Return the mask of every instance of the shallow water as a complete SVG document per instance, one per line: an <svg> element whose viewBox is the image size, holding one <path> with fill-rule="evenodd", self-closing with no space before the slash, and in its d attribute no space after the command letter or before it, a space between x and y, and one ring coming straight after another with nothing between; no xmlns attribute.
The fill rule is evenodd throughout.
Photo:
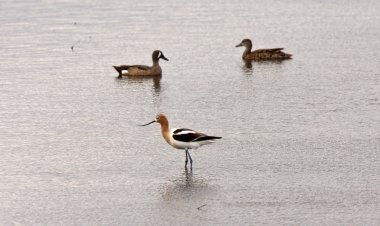
<svg viewBox="0 0 380 226"><path fill-rule="evenodd" d="M208 1L141 1L137 4L130 1L84 2L70 1L30 1L0 2L0 50L0 225L217 225L380 225L380 189L380 54L379 3L375 1L346 1L334 2L304 1L300 3L292 1ZM187 127L224 138L216 143L191 152L194 160L193 171L184 169L184 152L169 147L161 137L158 124L142 127L136 125L151 121L157 112L166 112L173 127ZM111 65L124 63L150 64L153 49L161 49L170 61L160 62L164 73L161 79L118 79ZM285 51L294 54L292 61L253 63L249 69L240 58L244 49L234 47L244 38L252 38L254 48L285 47Z"/></svg>

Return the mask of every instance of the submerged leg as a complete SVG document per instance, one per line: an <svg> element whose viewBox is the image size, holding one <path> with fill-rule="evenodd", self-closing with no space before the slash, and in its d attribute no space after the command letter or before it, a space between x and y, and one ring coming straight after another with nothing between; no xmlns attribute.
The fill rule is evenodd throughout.
<svg viewBox="0 0 380 226"><path fill-rule="evenodd" d="M185 169L187 167L188 159L188 151L189 150L185 149L186 160L185 161Z"/></svg>

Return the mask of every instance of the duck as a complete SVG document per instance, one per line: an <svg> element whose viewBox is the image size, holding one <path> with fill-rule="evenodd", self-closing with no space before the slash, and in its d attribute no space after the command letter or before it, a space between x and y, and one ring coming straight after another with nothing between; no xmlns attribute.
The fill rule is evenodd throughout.
<svg viewBox="0 0 380 226"><path fill-rule="evenodd" d="M159 64L159 59L163 59L164 60L169 61L169 59L165 57L162 51L160 50L154 50L152 54L152 58L153 64L152 66L142 65L127 65L113 66L115 70L119 73L119 79L123 76L161 76L162 72L162 70ZM127 71L127 73L122 73L123 71Z"/></svg>
<svg viewBox="0 0 380 226"><path fill-rule="evenodd" d="M175 128L169 129L169 122L167 117L164 113L160 113L156 115L154 120L150 122L139 126L145 126L149 125L153 123L159 123L161 127L161 132L164 139L168 144L177 149L184 149L186 158L185 163L185 169L187 166L189 160L191 169L193 161L189 151L189 149L196 149L204 145L214 143L217 139L221 139L223 137L215 136L210 136L203 133L197 132L191 129L181 128Z"/></svg>
<svg viewBox="0 0 380 226"><path fill-rule="evenodd" d="M281 48L263 49L254 50L252 53L251 51L252 47L252 43L250 39L243 39L240 44L236 45L236 47L240 47L243 46L246 48L242 56L243 60L252 60L256 61L273 60L280 60L291 59L292 54L285 53L281 51L285 48Z"/></svg>

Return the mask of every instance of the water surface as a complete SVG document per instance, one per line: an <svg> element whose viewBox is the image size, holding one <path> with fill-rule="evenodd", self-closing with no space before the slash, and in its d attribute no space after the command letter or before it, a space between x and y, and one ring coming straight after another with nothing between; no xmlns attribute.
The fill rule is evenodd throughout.
<svg viewBox="0 0 380 226"><path fill-rule="evenodd" d="M0 3L0 69L0 224L5 225L294 225L379 225L380 185L380 129L379 16L380 4L376 1L347 1L333 2L309 1L237 1L165 1L106 1L79 2L75 1L24 1ZM158 124L142 127L136 125L151 121L157 112L166 112L173 127L187 127L224 138L216 143L191 152L194 160L193 171L184 169L184 152L170 148L161 137ZM159 79L119 79L111 64L150 64L153 49L161 49L170 61L161 62L163 76ZM252 38L254 48L285 47L285 51L294 54L292 61L254 63L248 68L241 59L242 49L234 47L244 38Z"/></svg>

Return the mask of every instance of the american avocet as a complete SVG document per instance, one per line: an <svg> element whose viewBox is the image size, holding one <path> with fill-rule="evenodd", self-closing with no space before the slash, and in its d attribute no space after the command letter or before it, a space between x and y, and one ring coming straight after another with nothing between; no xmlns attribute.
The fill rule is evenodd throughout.
<svg viewBox="0 0 380 226"><path fill-rule="evenodd" d="M184 149L186 157L185 164L186 168L189 158L191 167L193 162L188 149L196 149L203 145L209 144L215 142L216 139L221 139L221 137L211 136L188 129L183 128L179 129L174 128L169 130L169 123L167 117L163 114L158 114L153 121L148 123L140 126L145 126L151 124L155 122L159 123L161 125L161 129L162 135L166 142L172 146L177 149Z"/></svg>

